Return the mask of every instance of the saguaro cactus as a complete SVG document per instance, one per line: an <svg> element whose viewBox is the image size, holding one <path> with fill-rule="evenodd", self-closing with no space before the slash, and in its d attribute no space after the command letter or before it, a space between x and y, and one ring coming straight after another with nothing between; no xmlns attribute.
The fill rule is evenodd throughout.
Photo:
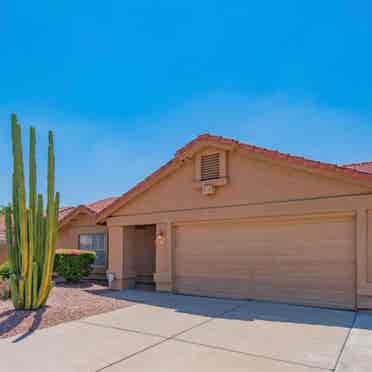
<svg viewBox="0 0 372 372"><path fill-rule="evenodd" d="M55 179L54 172L55 166L53 136L52 132L49 132L48 165L47 196L47 205L46 212L44 211L42 194L37 194L36 179L36 163L35 152L36 142L35 129L30 127L29 192L29 204L27 209L21 134L21 128L17 121L16 115L12 113L11 124L13 151L13 191L12 206L6 207L6 232L9 249L9 257L11 269L10 279L11 295L13 303L16 309L36 309L44 305L51 289L52 274L58 225L59 193L55 193Z"/></svg>

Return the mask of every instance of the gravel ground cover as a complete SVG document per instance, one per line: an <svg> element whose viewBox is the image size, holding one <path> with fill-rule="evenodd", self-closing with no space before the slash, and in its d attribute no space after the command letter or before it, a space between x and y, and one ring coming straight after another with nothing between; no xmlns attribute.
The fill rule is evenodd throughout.
<svg viewBox="0 0 372 372"><path fill-rule="evenodd" d="M119 298L117 292L108 289L105 285L95 282L86 281L78 284L57 284L52 290L51 294L45 307L36 311L27 311L15 310L10 300L0 300L0 338L3 338L18 335L27 335L38 329L52 326L64 322L81 319L88 316L106 312L126 307L133 305L133 303Z"/></svg>

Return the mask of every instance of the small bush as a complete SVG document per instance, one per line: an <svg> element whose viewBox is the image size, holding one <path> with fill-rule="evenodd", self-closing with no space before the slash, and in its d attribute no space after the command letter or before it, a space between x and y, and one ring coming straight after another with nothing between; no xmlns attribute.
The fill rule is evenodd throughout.
<svg viewBox="0 0 372 372"><path fill-rule="evenodd" d="M0 278L0 300L6 300L10 298L9 280L5 279Z"/></svg>
<svg viewBox="0 0 372 372"><path fill-rule="evenodd" d="M59 276L64 278L68 282L72 282L77 283L83 278L89 276L92 271L92 266L95 262L96 256L95 252L73 249L57 249L55 257L54 270Z"/></svg>
<svg viewBox="0 0 372 372"><path fill-rule="evenodd" d="M10 264L8 260L6 261L0 265L0 279L9 279L10 273Z"/></svg>

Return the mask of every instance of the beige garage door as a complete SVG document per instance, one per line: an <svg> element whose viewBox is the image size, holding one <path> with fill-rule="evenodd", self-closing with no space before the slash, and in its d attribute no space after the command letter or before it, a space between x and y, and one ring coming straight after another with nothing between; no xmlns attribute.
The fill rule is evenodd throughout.
<svg viewBox="0 0 372 372"><path fill-rule="evenodd" d="M332 307L353 308L355 303L355 224L351 217L314 218L308 217L282 220L255 220L240 222L201 223L178 225L175 229L175 254L176 292L221 297L262 299L292 303Z"/></svg>

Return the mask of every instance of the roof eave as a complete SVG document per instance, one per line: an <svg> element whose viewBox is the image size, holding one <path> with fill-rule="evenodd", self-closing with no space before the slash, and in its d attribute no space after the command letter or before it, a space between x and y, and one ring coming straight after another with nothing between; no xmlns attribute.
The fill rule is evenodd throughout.
<svg viewBox="0 0 372 372"><path fill-rule="evenodd" d="M191 158L197 152L207 146L222 147L228 150L234 150L238 149L247 151L254 156L262 159L269 160L288 166L288 164L294 168L306 170L315 173L326 175L333 178L343 179L343 181L360 185L372 191L372 174L365 173L351 168L312 160L252 145L241 143L235 140L208 134L202 134L177 151L173 159L146 178L120 197L113 203L101 211L97 216L97 223L105 223L106 219L115 211L143 192L150 188L154 184L178 167L183 164L184 160Z"/></svg>

